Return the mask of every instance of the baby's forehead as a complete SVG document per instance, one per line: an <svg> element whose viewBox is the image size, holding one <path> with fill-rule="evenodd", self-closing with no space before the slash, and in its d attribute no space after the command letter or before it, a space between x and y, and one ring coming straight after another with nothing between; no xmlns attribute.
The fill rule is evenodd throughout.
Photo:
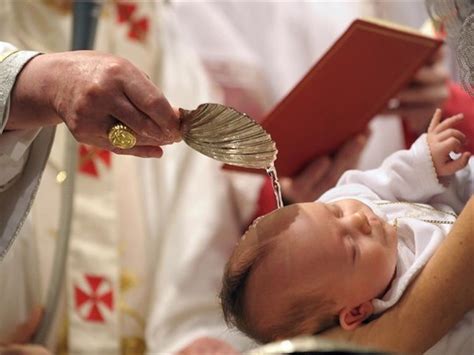
<svg viewBox="0 0 474 355"><path fill-rule="evenodd" d="M289 230L294 222L301 217L303 210L300 204L294 204L276 210L266 215L256 218L241 238L241 241L255 239L255 242L264 242L271 238L276 237Z"/></svg>

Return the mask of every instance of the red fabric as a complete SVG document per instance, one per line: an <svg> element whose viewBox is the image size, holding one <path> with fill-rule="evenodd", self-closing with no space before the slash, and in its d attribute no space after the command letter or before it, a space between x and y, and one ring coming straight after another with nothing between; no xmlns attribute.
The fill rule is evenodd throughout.
<svg viewBox="0 0 474 355"><path fill-rule="evenodd" d="M149 18L144 16L140 18L137 18L137 4L131 1L123 1L119 0L116 5L117 7L117 22L124 25L128 26L128 31L127 35L129 40L136 41L145 42L145 41L150 29Z"/></svg>
<svg viewBox="0 0 474 355"><path fill-rule="evenodd" d="M257 205L257 209L255 214L255 218L266 214L276 209L276 202L271 181L269 177L266 177L264 183L261 188Z"/></svg>
<svg viewBox="0 0 474 355"><path fill-rule="evenodd" d="M464 113L464 118L457 126L467 137L466 149L472 153L474 153L474 98L470 96L460 87L453 83L449 83L450 96L443 107L443 117L448 117L460 113ZM406 147L408 147L417 139L417 135L411 131L409 129L403 120L403 126L405 142Z"/></svg>
<svg viewBox="0 0 474 355"><path fill-rule="evenodd" d="M130 17L131 18L137 7L137 5L130 2L120 1L122 2L117 3L117 19L119 23L123 23L129 21Z"/></svg>
<svg viewBox="0 0 474 355"><path fill-rule="evenodd" d="M88 145L80 144L79 147L79 172L94 177L99 178L99 173L97 167L98 162L102 161L105 166L109 168L111 167L111 152L106 150L96 148Z"/></svg>

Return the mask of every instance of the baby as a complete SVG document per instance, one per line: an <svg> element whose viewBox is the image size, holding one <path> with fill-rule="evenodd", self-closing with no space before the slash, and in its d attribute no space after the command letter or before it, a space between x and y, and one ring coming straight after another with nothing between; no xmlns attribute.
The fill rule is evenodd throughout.
<svg viewBox="0 0 474 355"><path fill-rule="evenodd" d="M473 193L473 181L471 175L474 170L474 161L468 152L461 153L465 135L453 127L462 119L462 115L453 116L441 122L441 110L436 110L427 133L421 136L410 149L397 152L386 159L380 168L368 171L350 171L344 174L336 187L328 191L315 203L295 204L275 211L256 220L237 245L226 267L220 296L226 321L260 342L267 342L303 334L314 334L337 324L351 331L374 315L382 312L396 303L406 288L428 260L451 228L457 214ZM454 160L449 157L453 152L461 156Z"/></svg>

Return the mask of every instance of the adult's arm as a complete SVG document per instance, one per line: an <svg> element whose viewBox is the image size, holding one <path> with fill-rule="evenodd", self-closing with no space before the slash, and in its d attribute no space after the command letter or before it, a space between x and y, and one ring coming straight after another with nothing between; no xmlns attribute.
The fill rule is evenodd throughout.
<svg viewBox="0 0 474 355"><path fill-rule="evenodd" d="M38 52L22 51L16 51L16 47L4 42L0 42L0 170L0 205L2 209L0 216L0 261L11 244L29 209L40 179L41 173L46 162L55 131L51 127L40 131L34 128L22 130L10 130L6 129L11 110L11 95L18 77L23 67L38 55Z"/></svg>
<svg viewBox="0 0 474 355"><path fill-rule="evenodd" d="M180 138L178 114L161 92L142 71L125 59L92 51L74 51L39 55L33 58L26 64L17 77L11 95L10 115L6 124L6 130L16 130L33 129L65 122L72 134L78 141L122 154L128 154L146 157L160 157L162 153L160 145L172 143ZM123 150L113 147L107 137L108 131L118 120L133 130L138 141L135 147Z"/></svg>
<svg viewBox="0 0 474 355"><path fill-rule="evenodd" d="M424 352L438 342L457 322L461 320L464 314L474 308L474 197L472 197L462 212L448 237L443 243L414 282L408 289L398 304L376 320L352 332L344 331L338 327L325 332L323 336L392 351L405 352Z"/></svg>

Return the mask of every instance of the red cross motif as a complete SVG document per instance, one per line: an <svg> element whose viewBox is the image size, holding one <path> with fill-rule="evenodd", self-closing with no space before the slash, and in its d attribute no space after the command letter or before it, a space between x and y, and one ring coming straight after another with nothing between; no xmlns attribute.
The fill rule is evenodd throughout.
<svg viewBox="0 0 474 355"><path fill-rule="evenodd" d="M149 31L149 20L146 16L138 17L137 12L137 4L133 2L129 1L125 1L119 0L117 3L117 22L124 25L128 26L128 30L127 35L130 40L135 41L144 42L146 38Z"/></svg>
<svg viewBox="0 0 474 355"><path fill-rule="evenodd" d="M117 4L117 19L119 23L123 23L129 21L130 17L131 18L137 7L137 5L127 1L119 1Z"/></svg>
<svg viewBox="0 0 474 355"><path fill-rule="evenodd" d="M109 151L86 145L80 143L79 148L79 172L99 179L99 171L97 165L100 160L107 168L111 168L111 152Z"/></svg>
<svg viewBox="0 0 474 355"><path fill-rule="evenodd" d="M74 291L75 309L79 316L86 321L92 322L105 323L105 313L113 312L114 305L113 301L114 301L112 285L110 281L102 276L89 274L85 274L83 280L84 282L79 282L74 285ZM80 283L82 287L78 286Z"/></svg>

